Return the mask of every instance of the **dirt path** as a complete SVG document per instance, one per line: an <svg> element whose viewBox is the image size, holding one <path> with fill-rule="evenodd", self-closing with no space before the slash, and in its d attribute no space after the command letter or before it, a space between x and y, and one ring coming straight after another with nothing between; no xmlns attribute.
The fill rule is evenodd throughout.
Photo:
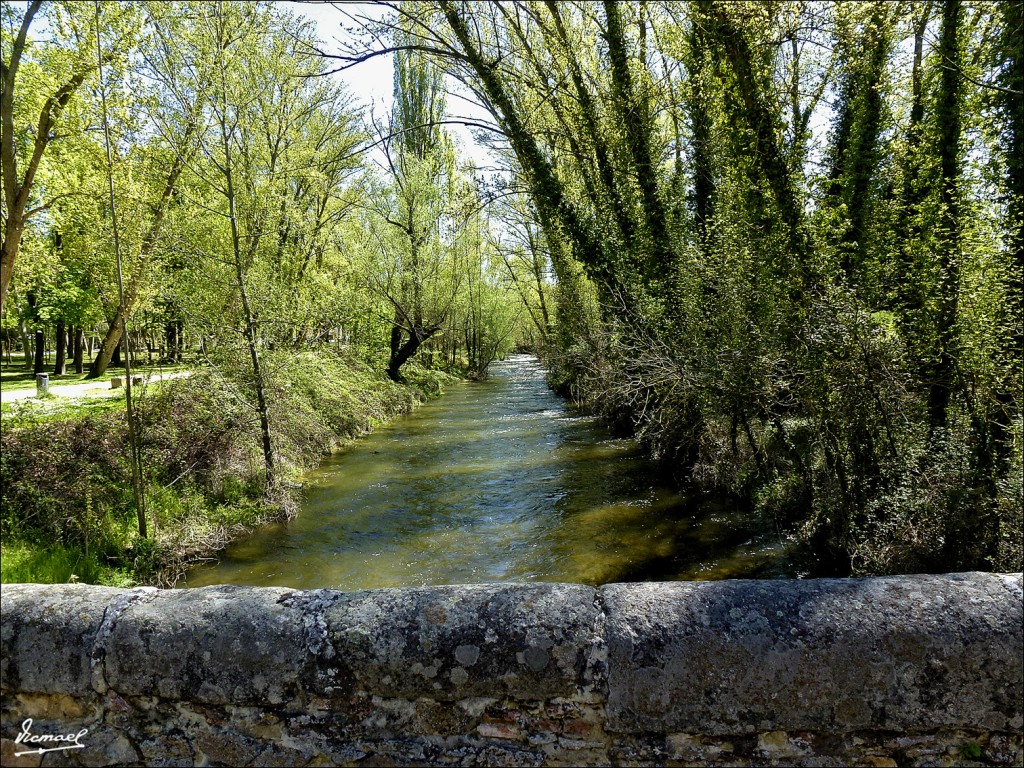
<svg viewBox="0 0 1024 768"><path fill-rule="evenodd" d="M95 380L76 384L55 385L49 386L49 393L63 397L108 397L121 394L124 390L120 388L111 388L109 380ZM36 396L36 390L31 388L0 392L0 400L7 402L29 398ZM143 376L146 382L152 382L170 379L188 377L192 371L181 371L167 374L156 372Z"/></svg>

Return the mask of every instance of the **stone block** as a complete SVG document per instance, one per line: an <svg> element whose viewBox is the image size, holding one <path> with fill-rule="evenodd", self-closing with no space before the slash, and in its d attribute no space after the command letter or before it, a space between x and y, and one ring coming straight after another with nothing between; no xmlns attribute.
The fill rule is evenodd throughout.
<svg viewBox="0 0 1024 768"><path fill-rule="evenodd" d="M5 691L46 693L91 694L92 652L95 639L103 622L106 608L124 590L80 584L41 585L33 584L4 584L0 596L0 686Z"/></svg>
<svg viewBox="0 0 1024 768"><path fill-rule="evenodd" d="M473 697L509 697L532 700L574 695L579 687L597 615L594 588L578 585L552 584L494 584L391 589L342 594L325 610L331 643L338 658L345 659L359 686L380 696L411 699L422 697L442 701L456 701Z"/></svg>
<svg viewBox="0 0 1024 768"><path fill-rule="evenodd" d="M926 730L947 726L1013 731L1021 730L1024 677L1022 604L996 575L977 573L864 579L829 579L798 581L734 581L608 585L600 591L606 609L609 675L608 726L616 732L690 732L720 734L800 729L842 731L861 729Z"/></svg>
<svg viewBox="0 0 1024 768"><path fill-rule="evenodd" d="M294 591L286 589L218 586L193 589L160 591L151 600L130 605L122 612L105 643L107 684L123 695L155 697L212 704L277 705L293 700L315 680L316 654L309 649L303 611L281 600Z"/></svg>

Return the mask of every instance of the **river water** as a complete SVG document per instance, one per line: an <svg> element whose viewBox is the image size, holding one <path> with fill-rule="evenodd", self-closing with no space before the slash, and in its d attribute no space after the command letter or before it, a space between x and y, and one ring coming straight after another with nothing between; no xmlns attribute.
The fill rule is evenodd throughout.
<svg viewBox="0 0 1024 768"><path fill-rule="evenodd" d="M795 576L789 553L774 524L725 501L687 498L660 480L633 440L614 438L591 417L577 412L545 386L543 369L534 357L518 355L492 365L488 381L453 384L444 396L378 430L311 473L299 514L287 523L267 527L228 548L220 563L191 569L185 585L238 584L351 590L377 587L535 580L598 584L619 581Z"/></svg>

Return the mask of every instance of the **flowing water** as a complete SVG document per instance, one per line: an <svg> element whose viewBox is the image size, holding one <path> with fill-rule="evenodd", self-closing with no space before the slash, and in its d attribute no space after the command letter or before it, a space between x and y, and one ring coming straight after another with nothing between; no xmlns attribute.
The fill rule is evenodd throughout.
<svg viewBox="0 0 1024 768"><path fill-rule="evenodd" d="M187 587L224 583L352 590L392 586L539 580L597 584L617 581L796 576L789 551L773 523L725 502L685 498L659 478L632 440L614 438L591 417L576 412L546 387L543 369L534 357L519 355L492 365L488 381L453 384L443 396L361 440L343 454L328 459L311 475L299 515L285 524L270 526L229 547L219 564L194 568L188 575Z"/></svg>

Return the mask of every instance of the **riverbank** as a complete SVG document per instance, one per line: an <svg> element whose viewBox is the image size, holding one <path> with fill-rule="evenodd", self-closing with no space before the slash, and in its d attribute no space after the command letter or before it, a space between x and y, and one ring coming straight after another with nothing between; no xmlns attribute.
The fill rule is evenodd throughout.
<svg viewBox="0 0 1024 768"><path fill-rule="evenodd" d="M428 398L438 396L456 376L407 365L405 384L396 384L368 362L330 352L288 352L268 355L275 448L284 479L269 502L263 498L259 424L244 377L207 369L142 394L138 402L150 538L139 539L131 490L126 421L123 407L67 409L66 418L50 413L41 419L27 401L4 410L0 486L3 582L84 582L123 586L135 584L172 584L190 563L211 559L230 542L267 523L288 518L296 508L304 473L316 466L325 454L338 450Z"/></svg>
<svg viewBox="0 0 1024 768"><path fill-rule="evenodd" d="M656 349L645 363L608 353L607 339L586 358L582 342L568 354L551 346L543 356L551 387L597 418L617 435L632 437L678 487L710 495L726 494L771 524L805 551L809 577L856 577L972 570L1016 573L1024 562L1024 424L1019 413L1007 416L1001 444L990 435L989 455L972 455L971 432L993 427L965 408L958 410L952 427L932 434L910 417L921 419L922 405L906 392L906 433L884 435L891 454L883 461L868 455L872 437L863 431L861 446L842 445L829 431L834 413L800 406L791 391L784 408L780 402L767 409L723 398L711 376L693 373L690 382L684 378L685 367ZM657 370L668 371L658 385L643 379ZM860 479L844 470L844 462L859 463ZM842 417L856 418L858 407L851 407Z"/></svg>
<svg viewBox="0 0 1024 768"><path fill-rule="evenodd" d="M644 456L634 440L615 438L592 417L577 410L545 386L545 370L535 356L514 355L492 364L488 380L465 382L441 399L371 435L342 455L328 458L309 476L299 514L285 526L271 525L227 548L215 563L190 569L183 585L190 587L225 584L353 591L385 587L492 582L515 583L541 581L598 585L615 582L789 577L804 573L775 527L725 498L680 494Z"/></svg>

